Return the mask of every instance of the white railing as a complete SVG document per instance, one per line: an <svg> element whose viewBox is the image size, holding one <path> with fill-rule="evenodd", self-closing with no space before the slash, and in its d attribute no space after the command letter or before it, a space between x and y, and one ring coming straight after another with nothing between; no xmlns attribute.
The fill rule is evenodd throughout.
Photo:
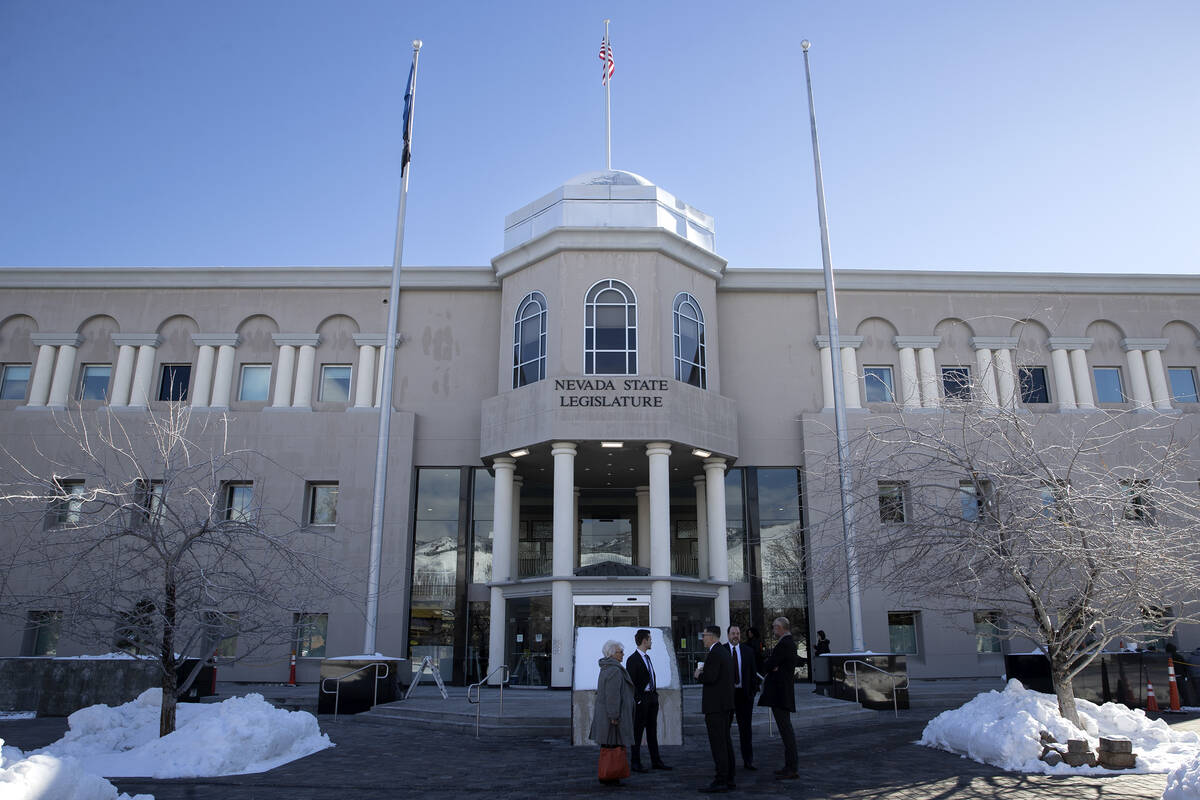
<svg viewBox="0 0 1200 800"><path fill-rule="evenodd" d="M503 715L503 688L509 683L510 674L508 666L504 664L495 669L480 681L467 687L467 699L468 703L476 705L475 738L479 739L479 730L481 710L481 699L480 695L481 687L489 681L498 672L504 674L499 684L499 710L498 717ZM471 694L474 690L474 700Z"/></svg>
<svg viewBox="0 0 1200 800"><path fill-rule="evenodd" d="M860 664L885 676L892 681L892 696L895 714L898 718L898 699L896 693L899 689L907 690L909 686L909 678L906 672L902 682L890 672L860 660L853 659L843 662L844 669L853 667L849 671L853 672L855 693L855 701L859 703L859 681L857 673L857 668Z"/></svg>
<svg viewBox="0 0 1200 800"><path fill-rule="evenodd" d="M375 668L374 693L372 707L378 703L378 688L379 680L388 676L390 671L387 663L376 663L367 665L338 677L330 677L322 679L320 688L322 693L335 695L335 701L334 718L338 715L339 707L341 682L345 679L365 670ZM326 688L326 683L331 680L335 681L335 688L331 691Z"/></svg>

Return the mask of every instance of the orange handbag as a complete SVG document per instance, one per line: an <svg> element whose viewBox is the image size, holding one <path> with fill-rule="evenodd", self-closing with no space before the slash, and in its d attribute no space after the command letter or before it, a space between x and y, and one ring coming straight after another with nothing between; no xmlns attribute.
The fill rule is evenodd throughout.
<svg viewBox="0 0 1200 800"><path fill-rule="evenodd" d="M631 773L627 755L626 747L619 745L611 745L603 744L601 749L598 767L598 779L603 780L616 780L629 777ZM609 741L619 741L619 734L615 726L610 726L610 732Z"/></svg>

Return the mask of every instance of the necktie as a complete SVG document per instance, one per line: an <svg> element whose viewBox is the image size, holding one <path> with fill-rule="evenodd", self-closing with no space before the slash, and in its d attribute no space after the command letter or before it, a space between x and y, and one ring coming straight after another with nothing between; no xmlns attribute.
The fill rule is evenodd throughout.
<svg viewBox="0 0 1200 800"><path fill-rule="evenodd" d="M735 679L735 685L740 687L741 681L740 662L738 646L733 646L733 655Z"/></svg>
<svg viewBox="0 0 1200 800"><path fill-rule="evenodd" d="M649 684L649 691L656 691L656 684L654 670L649 657L645 654L642 654L648 669L650 679Z"/></svg>

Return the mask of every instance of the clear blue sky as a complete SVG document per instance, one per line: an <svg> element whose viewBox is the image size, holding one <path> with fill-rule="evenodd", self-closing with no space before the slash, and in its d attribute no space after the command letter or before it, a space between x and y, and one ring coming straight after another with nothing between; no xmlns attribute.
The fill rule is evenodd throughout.
<svg viewBox="0 0 1200 800"><path fill-rule="evenodd" d="M717 219L717 249L733 266L816 267L820 261L800 38L813 40L812 57L835 265L846 268L990 268L1016 270L1196 273L1200 259L1200 2L607 2L321 2L245 0L4 0L0 10L0 265L351 265L390 264L398 189L401 101L414 37L422 39L405 265L483 266L502 250L503 216L581 172L603 167L603 96L597 52L605 16L613 19L613 166L641 174Z"/></svg>

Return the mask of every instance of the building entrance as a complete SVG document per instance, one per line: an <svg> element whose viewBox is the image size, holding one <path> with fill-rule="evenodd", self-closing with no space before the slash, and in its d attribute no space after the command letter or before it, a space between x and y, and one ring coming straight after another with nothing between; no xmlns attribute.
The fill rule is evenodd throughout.
<svg viewBox="0 0 1200 800"><path fill-rule="evenodd" d="M650 597L638 596L579 596L574 598L574 627L647 627L649 623Z"/></svg>

